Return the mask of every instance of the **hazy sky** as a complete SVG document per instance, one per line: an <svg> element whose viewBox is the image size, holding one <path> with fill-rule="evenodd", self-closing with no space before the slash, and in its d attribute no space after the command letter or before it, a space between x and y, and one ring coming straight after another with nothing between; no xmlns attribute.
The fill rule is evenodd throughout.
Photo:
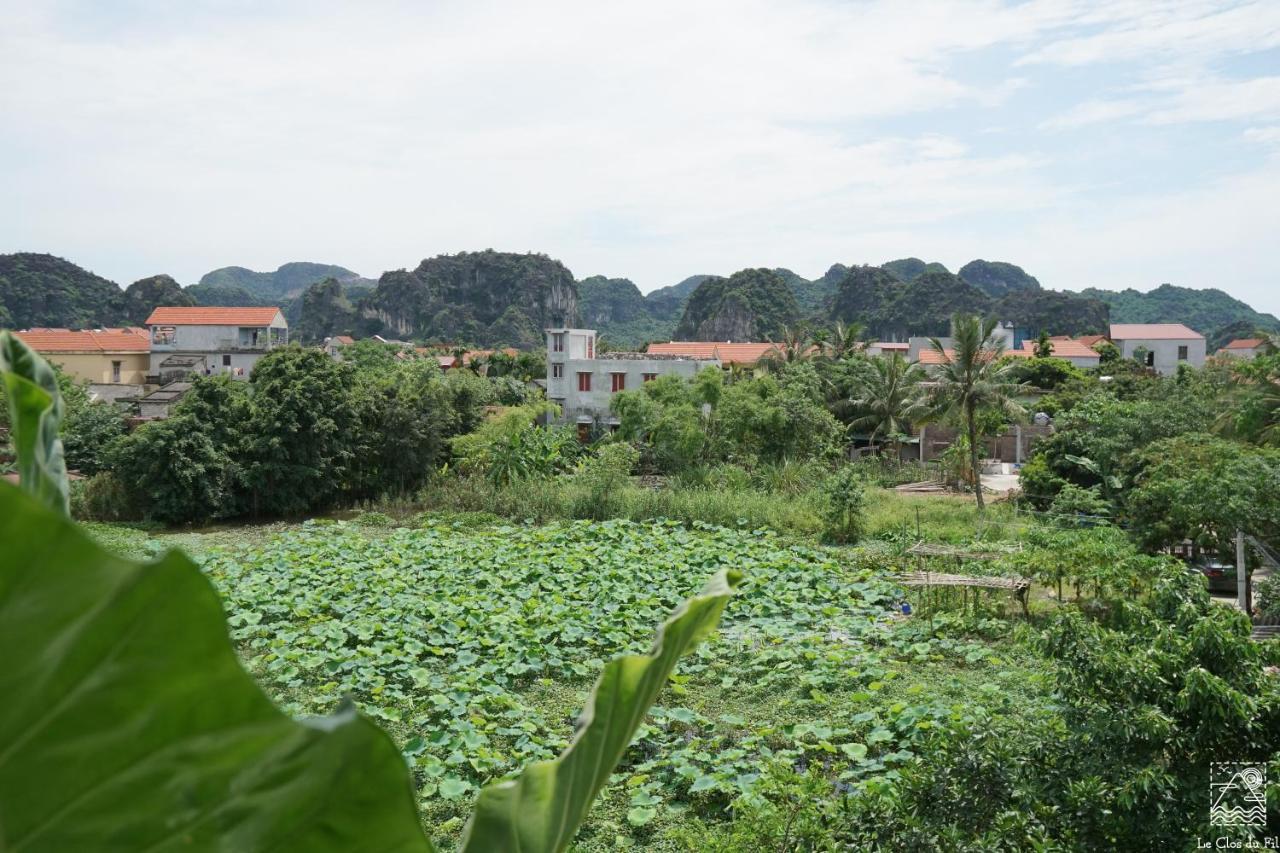
<svg viewBox="0 0 1280 853"><path fill-rule="evenodd" d="M949 2L773 0L603 2L207 3L0 1L0 249L56 253L122 283L163 271L188 284L212 268L231 264L269 270L290 259L339 263L371 277L435 254L485 248L548 252L577 274L629 277L647 291L695 273L781 265L813 278L833 263L877 262L911 254L956 267L976 257L1014 261L1054 288L1188 286L1221 288L1265 311L1280 312L1280 1Z"/></svg>

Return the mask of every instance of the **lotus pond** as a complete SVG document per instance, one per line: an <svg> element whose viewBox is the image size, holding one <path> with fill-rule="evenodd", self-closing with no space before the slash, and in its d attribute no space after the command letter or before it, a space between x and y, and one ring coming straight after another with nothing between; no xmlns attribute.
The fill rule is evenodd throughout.
<svg viewBox="0 0 1280 853"><path fill-rule="evenodd" d="M348 695L395 736L414 775L425 823L441 834L458 834L478 787L537 759L554 757L567 743L588 689L608 657L647 649L657 625L716 570L730 566L745 573L743 592L728 606L717 634L682 662L578 836L580 849L680 849L674 833L687 820L725 820L771 761L802 767L817 761L850 789L867 780L893 777L933 730L996 715L1052 714L1048 679L1036 657L1009 636L1011 622L994 618L933 625L900 614L901 591L887 577L898 565L889 550L823 548L784 540L767 531L625 522L474 526L427 517L412 528L387 529L340 521L276 526L240 538L229 532L179 537L220 590L242 659L269 692L293 714L324 714ZM126 536L115 547L152 550L169 537L141 543Z"/></svg>

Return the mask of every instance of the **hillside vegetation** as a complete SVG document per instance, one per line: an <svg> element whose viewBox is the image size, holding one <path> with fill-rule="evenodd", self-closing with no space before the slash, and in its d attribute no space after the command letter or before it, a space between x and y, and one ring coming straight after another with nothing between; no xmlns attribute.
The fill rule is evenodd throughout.
<svg viewBox="0 0 1280 853"><path fill-rule="evenodd" d="M800 324L819 329L837 322L861 324L869 336L892 339L946 332L951 314L957 311L989 314L1011 322L1031 335L1103 333L1111 322L1182 322L1206 335L1211 353L1233 338L1280 330L1280 320L1216 289L1195 289L1166 284L1147 293L1090 289L1079 292L1049 290L1017 264L975 259L953 274L941 264L912 257L877 266L835 264L812 281L786 268L742 270L729 277L700 274L643 295L631 279L594 276L577 281L563 264L544 255L485 251L430 257L411 270L389 271L374 282L338 265L289 262L270 273L229 266L205 274L198 284L183 288L169 275L139 279L122 292L119 285L58 257L29 253L0 255L0 327L46 326L76 328L141 323L156 305L280 305L300 341L317 342L332 334L373 335L455 345L541 347L546 326L561 322L597 328L608 346L632 350L657 339L764 340Z"/></svg>

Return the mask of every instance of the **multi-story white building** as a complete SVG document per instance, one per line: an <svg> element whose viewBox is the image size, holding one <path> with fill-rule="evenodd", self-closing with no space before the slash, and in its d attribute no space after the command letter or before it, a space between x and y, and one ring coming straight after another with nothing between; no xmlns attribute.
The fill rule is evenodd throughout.
<svg viewBox="0 0 1280 853"><path fill-rule="evenodd" d="M150 376L157 384L185 378L189 374L211 374L228 373L235 377L247 379L254 364L267 352L288 342L288 325L282 313L277 307L157 307L145 322L150 331Z"/></svg>
<svg viewBox="0 0 1280 853"><path fill-rule="evenodd" d="M643 383L664 375L691 377L706 366L720 366L720 359L667 354L628 352L612 352L598 357L596 351L596 330L556 328L547 330L547 397L561 409L560 423L578 423L580 431L589 430L593 425L607 428L618 424L619 420L610 408L613 395L621 391L639 388Z"/></svg>
<svg viewBox="0 0 1280 853"><path fill-rule="evenodd" d="M1130 359L1140 356L1142 363L1162 374L1169 375L1176 373L1179 365L1184 363L1196 367L1203 367L1206 356L1206 341L1204 336L1182 324L1173 323L1169 324L1111 324L1109 338L1119 348L1123 358Z"/></svg>

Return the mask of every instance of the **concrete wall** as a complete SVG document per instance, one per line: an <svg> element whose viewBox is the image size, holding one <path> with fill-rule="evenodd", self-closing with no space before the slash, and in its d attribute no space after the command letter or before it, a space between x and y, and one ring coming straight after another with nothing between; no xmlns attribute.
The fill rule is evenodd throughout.
<svg viewBox="0 0 1280 853"><path fill-rule="evenodd" d="M58 364L67 374L75 379L91 383L112 384L114 379L112 362L120 362L120 384L143 384L148 367L148 354L144 352L112 353L53 353L40 353L46 360Z"/></svg>
<svg viewBox="0 0 1280 853"><path fill-rule="evenodd" d="M1203 367L1206 356L1206 341L1202 338L1193 340L1135 339L1115 340L1114 342L1121 352L1122 358L1132 359L1139 348L1145 348L1153 357L1151 366L1161 374L1168 375L1176 373L1178 365L1184 362L1194 367ZM1187 359L1179 359L1179 348L1186 346Z"/></svg>
<svg viewBox="0 0 1280 853"><path fill-rule="evenodd" d="M631 353L626 357L596 356L596 334L595 330L557 328L547 330L547 399L561 407L561 423L591 423L598 419L605 423L618 423L618 418L610 411L613 392L612 374L619 373L625 377L623 391L641 388L646 374L692 377L704 366L720 366L717 360L644 358L642 354ZM579 391L579 373L591 374L590 391ZM557 350L557 335L561 346Z"/></svg>
<svg viewBox="0 0 1280 853"><path fill-rule="evenodd" d="M146 393L148 386L144 384L89 383L88 389L91 399L114 402L122 398L131 398L140 396Z"/></svg>
<svg viewBox="0 0 1280 853"><path fill-rule="evenodd" d="M1025 463L1036 443L1051 434L1051 428L1025 424L1010 427L998 437L981 440L980 459L995 459L1009 463ZM931 425L916 433L918 438L923 433L923 440L918 444L904 445L900 452L901 458L925 462L933 461L942 455L956 439L959 430L953 428Z"/></svg>
<svg viewBox="0 0 1280 853"><path fill-rule="evenodd" d="M614 373L625 376L623 390L633 390L642 387L645 374L674 375L690 378L705 366L718 366L718 362L687 359L611 359L604 357L593 359L567 359L563 361L564 373L563 377L551 377L554 368L549 367L547 397L562 408L561 422L591 423L597 418L606 423L618 423L618 418L611 412L611 401L614 393L612 379ZM579 392L579 372L591 375L591 391Z"/></svg>

